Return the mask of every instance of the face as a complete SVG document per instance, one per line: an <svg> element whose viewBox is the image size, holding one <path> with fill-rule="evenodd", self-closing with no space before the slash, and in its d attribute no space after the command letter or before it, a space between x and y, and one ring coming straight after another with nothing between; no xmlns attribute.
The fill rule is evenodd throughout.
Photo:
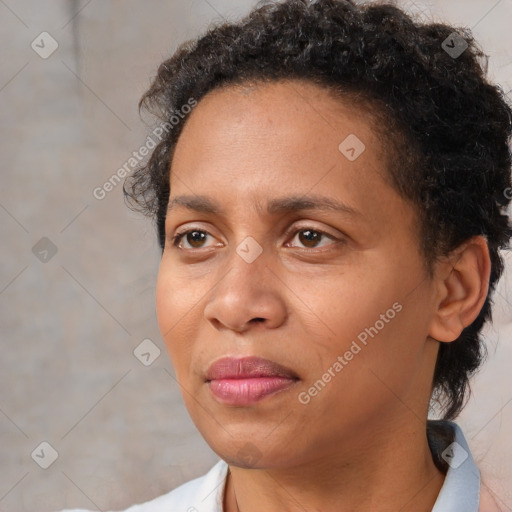
<svg viewBox="0 0 512 512"><path fill-rule="evenodd" d="M180 135L170 171L170 207L166 220L166 242L157 281L157 313L160 330L172 360L185 404L196 426L214 451L231 464L247 467L292 467L360 448L370 449L374 431L395 428L426 416L437 346L427 335L434 307L434 291L419 250L415 210L387 183L385 152L368 116L348 102L333 98L326 89L306 82L282 81L243 89L230 87L211 92L199 102ZM271 362L246 359L254 356Z"/></svg>

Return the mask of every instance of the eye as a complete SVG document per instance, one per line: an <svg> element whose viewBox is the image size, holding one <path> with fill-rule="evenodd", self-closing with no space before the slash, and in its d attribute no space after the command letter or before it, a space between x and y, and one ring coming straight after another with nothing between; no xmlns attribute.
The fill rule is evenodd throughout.
<svg viewBox="0 0 512 512"><path fill-rule="evenodd" d="M190 250L206 248L204 244L207 239L211 235L205 230L192 228L185 231L176 233L172 239L172 245L181 249ZM292 242L296 239L307 249L314 249L325 246L325 244L320 245L323 240L328 239L333 241L330 245L334 245L342 241L326 232L317 229L305 228L294 230ZM298 246L288 243L286 244L289 247L296 247Z"/></svg>
<svg viewBox="0 0 512 512"><path fill-rule="evenodd" d="M190 229L183 232L177 234L172 238L172 242L173 246L180 248L189 249L199 249L205 247L202 245L207 238L210 234L204 230L196 229ZM182 247L182 239L189 246Z"/></svg>
<svg viewBox="0 0 512 512"><path fill-rule="evenodd" d="M322 240L329 239L335 242L327 245L333 245L337 242L341 241L328 233L320 230L308 228L302 228L293 232L294 236L292 243L296 238L306 249L314 249L319 247L323 247L325 244L321 246L317 244L319 244ZM294 244L290 246L295 247Z"/></svg>

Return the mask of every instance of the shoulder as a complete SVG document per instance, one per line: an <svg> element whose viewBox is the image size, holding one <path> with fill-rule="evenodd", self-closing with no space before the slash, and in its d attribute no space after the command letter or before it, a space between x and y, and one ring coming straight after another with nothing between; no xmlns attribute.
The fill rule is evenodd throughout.
<svg viewBox="0 0 512 512"><path fill-rule="evenodd" d="M122 512L168 512L172 510L174 512L222 512L222 504L225 484L228 466L225 461L219 460L205 475L189 481L176 488L168 493L147 502L131 506ZM82 509L74 509L72 510L64 510L60 512L90 512Z"/></svg>
<svg viewBox="0 0 512 512"><path fill-rule="evenodd" d="M480 488L480 502L478 512L505 512L505 509L499 507L497 503L483 481Z"/></svg>

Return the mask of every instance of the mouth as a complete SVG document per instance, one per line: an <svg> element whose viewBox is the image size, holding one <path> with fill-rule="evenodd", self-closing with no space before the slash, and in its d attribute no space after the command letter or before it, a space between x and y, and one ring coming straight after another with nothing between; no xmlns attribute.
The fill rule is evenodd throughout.
<svg viewBox="0 0 512 512"><path fill-rule="evenodd" d="M259 401L266 397L288 389L293 386L300 380L297 374L290 369L272 361L257 357L247 357L241 358L225 357L214 362L210 367L206 376L206 382L214 397L223 404L238 406L250 405Z"/></svg>

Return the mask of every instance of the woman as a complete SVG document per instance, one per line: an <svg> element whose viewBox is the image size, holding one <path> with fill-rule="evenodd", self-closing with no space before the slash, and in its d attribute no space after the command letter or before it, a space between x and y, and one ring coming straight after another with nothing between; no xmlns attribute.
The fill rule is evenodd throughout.
<svg viewBox="0 0 512 512"><path fill-rule="evenodd" d="M487 82L478 60L483 55L468 33L443 24L420 25L394 6L338 0L289 0L260 6L242 21L214 27L198 40L184 44L163 64L141 102L161 119L162 140L125 188L133 204L155 219L162 251L156 298L158 321L192 420L220 460L207 474L149 502L129 508L129 512L170 511L402 511L469 512L501 510L481 478L461 429L453 422L466 401L469 379L481 362L483 349L480 331L490 313L491 295L504 266L498 251L510 241L510 222L505 210L510 200L510 155L511 111L498 87ZM442 421L427 420L431 408L440 411Z"/></svg>

